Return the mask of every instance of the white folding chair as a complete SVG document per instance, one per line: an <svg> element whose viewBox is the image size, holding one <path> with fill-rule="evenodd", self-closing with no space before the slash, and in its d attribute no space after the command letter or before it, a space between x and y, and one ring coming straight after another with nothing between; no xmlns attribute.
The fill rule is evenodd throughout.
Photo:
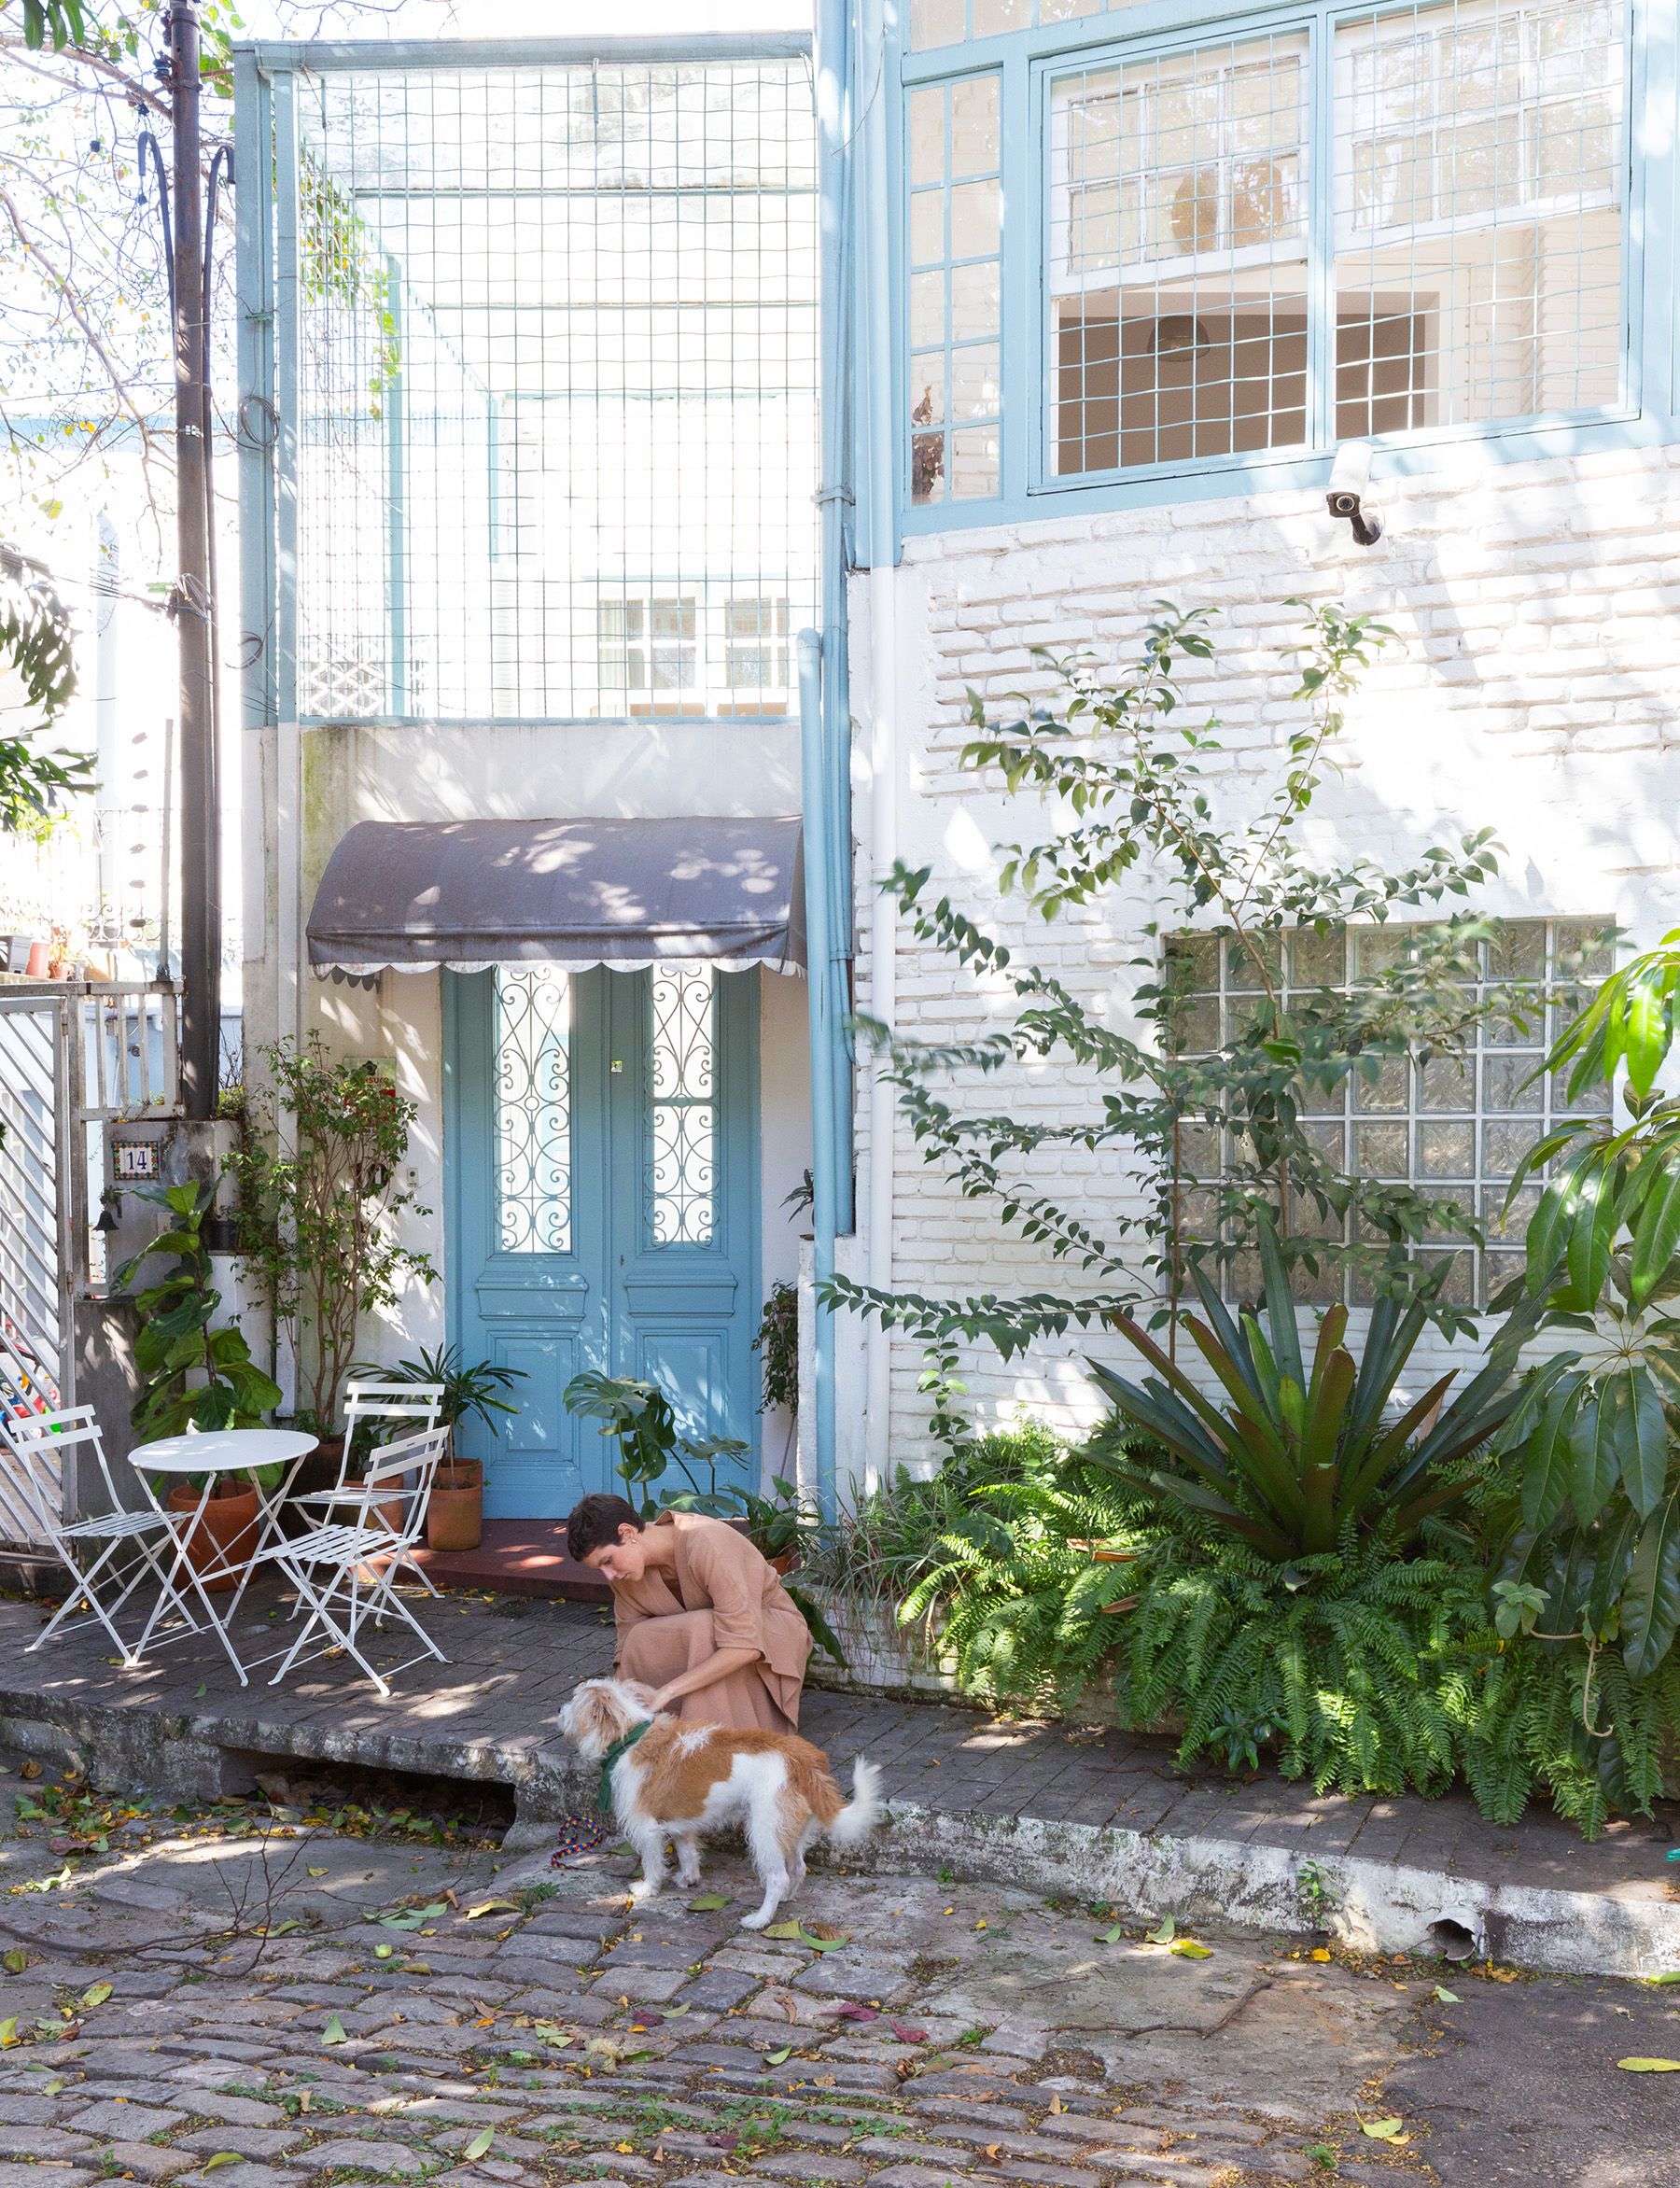
<svg viewBox="0 0 1680 2188"><path fill-rule="evenodd" d="M68 1631L97 1621L120 1651L125 1668L142 1662L135 1647L124 1642L113 1620L148 1574L160 1586L159 1610L178 1608L192 1632L200 1628L169 1576L176 1555L176 1531L168 1515L155 1508L124 1511L111 1477L92 1406L84 1406L0 1422L0 1503L7 1527L43 1543L70 1569L73 1583L67 1597L28 1648L38 1650L84 1602L92 1616ZM85 1447L91 1448L111 1510L101 1516L72 1522L63 1521L65 1461ZM99 1588L121 1582L114 1602L101 1603ZM137 1555L130 1565L116 1562L124 1545L133 1545Z"/></svg>
<svg viewBox="0 0 1680 2188"><path fill-rule="evenodd" d="M358 1379L346 1383L343 1452L339 1471L340 1489L347 1481L358 1425L362 1423L412 1423L411 1433L434 1429L443 1396L441 1383L413 1383ZM421 1565L405 1552L403 1561L413 1577L433 1596L440 1592ZM292 1500L295 1504L343 1502L337 1489L331 1493L311 1492Z"/></svg>
<svg viewBox="0 0 1680 2188"><path fill-rule="evenodd" d="M371 1619L377 1627L394 1616L411 1628L433 1659L449 1661L394 1592L398 1576L424 1529L427 1501L447 1441L447 1432L434 1427L382 1447L362 1480L333 1493L312 1493L310 1502L329 1494L335 1506L357 1505L357 1516L350 1522L332 1520L298 1537L278 1539L260 1554L277 1566L294 1585L308 1619L270 1683L278 1683L299 1660L317 1630L322 1637L310 1657L339 1648L350 1655L385 1697L390 1693L389 1678L421 1660L418 1654L385 1674L376 1671L357 1646L358 1634Z"/></svg>

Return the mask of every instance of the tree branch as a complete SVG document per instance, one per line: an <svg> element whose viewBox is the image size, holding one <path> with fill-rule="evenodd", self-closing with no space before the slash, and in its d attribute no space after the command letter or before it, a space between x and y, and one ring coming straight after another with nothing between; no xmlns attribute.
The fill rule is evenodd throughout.
<svg viewBox="0 0 1680 2188"><path fill-rule="evenodd" d="M0 187L0 202L25 253L32 255L60 295L70 315L104 369L123 408L140 429L144 448L148 457L151 453L151 437L146 417L135 404L115 362L77 301L73 287L27 231L9 194Z"/></svg>

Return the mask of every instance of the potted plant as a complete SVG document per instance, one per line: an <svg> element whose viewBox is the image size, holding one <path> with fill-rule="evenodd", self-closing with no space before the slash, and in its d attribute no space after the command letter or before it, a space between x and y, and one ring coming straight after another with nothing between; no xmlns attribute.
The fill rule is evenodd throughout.
<svg viewBox="0 0 1680 2188"><path fill-rule="evenodd" d="M300 1366L298 1418L330 1435L362 1314L394 1304L409 1278L429 1283L437 1274L427 1255L397 1242L391 1220L407 1207L424 1215L412 1192L396 1189L416 1108L371 1061L330 1060L318 1034L303 1045L283 1042L265 1049L271 1082L265 1101L248 1105L241 1144L227 1162L240 1187L239 1254L248 1278L264 1297L275 1323L287 1327ZM275 1152L283 1139L293 1153Z"/></svg>
<svg viewBox="0 0 1680 2188"><path fill-rule="evenodd" d="M214 1182L198 1181L159 1190L137 1188L138 1195L165 1208L174 1221L116 1273L115 1289L125 1287L139 1264L155 1254L175 1254L176 1262L161 1281L135 1297L140 1321L134 1356L145 1385L130 1415L141 1445L195 1428L201 1431L259 1426L263 1411L281 1402L280 1389L252 1362L245 1339L237 1327L210 1328L222 1297L212 1285L209 1246L203 1233L216 1193ZM187 1544L188 1558L200 1572L212 1564L237 1566L255 1550L259 1505L257 1482L271 1490L279 1484L281 1466L258 1468L257 1479L233 1474L215 1479L210 1498ZM168 1501L171 1510L192 1511L210 1476L199 1473L171 1486ZM231 1570L205 1584L213 1592L231 1590L237 1576ZM164 1476L153 1484L161 1493Z"/></svg>
<svg viewBox="0 0 1680 2188"><path fill-rule="evenodd" d="M438 1423L449 1433L447 1454L435 1478L427 1510L427 1546L437 1552L478 1548L483 1536L483 1466L481 1461L457 1456L453 1437L462 1420L474 1416L494 1431L496 1413L512 1416L520 1410L496 1394L526 1378L525 1372L484 1361L468 1366L462 1361L458 1343L421 1353L417 1359L401 1361L394 1369L360 1363L356 1371L377 1375L386 1382L441 1386Z"/></svg>

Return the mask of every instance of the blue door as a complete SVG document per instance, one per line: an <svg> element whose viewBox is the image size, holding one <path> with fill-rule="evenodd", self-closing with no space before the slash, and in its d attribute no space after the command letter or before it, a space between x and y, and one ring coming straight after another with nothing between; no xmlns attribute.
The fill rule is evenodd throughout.
<svg viewBox="0 0 1680 2188"><path fill-rule="evenodd" d="M450 1331L469 1362L484 1357L525 1373L510 1396L521 1410L493 1433L473 1422L458 1438L464 1452L486 1461L486 1516L513 1519L563 1517L586 1491L619 1486L610 1467L617 1450L594 1423L568 1417L560 1397L570 1377L588 1368L659 1382L689 1434L736 1437L756 1448L757 1194L758 973L669 965L633 973L514 964L468 975L444 973L445 1143ZM738 1483L757 1477L746 1460Z"/></svg>

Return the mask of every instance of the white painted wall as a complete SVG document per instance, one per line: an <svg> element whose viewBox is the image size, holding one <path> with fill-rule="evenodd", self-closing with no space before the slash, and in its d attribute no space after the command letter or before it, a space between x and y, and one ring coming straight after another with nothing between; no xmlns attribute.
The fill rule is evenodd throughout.
<svg viewBox="0 0 1680 2188"><path fill-rule="evenodd" d="M1127 664L1155 601L1219 610L1217 673L1184 665L1193 697L1221 716L1228 762L1220 791L1232 820L1247 815L1282 740L1303 717L1290 700L1301 617L1290 596L1375 612L1398 633L1351 710L1342 777L1322 791L1303 839L1312 853L1366 853L1386 864L1491 822L1505 847L1486 907L1505 916L1610 916L1643 947L1680 919L1680 619L1679 448L1498 465L1462 450L1454 474L1383 484L1387 533L1376 550L1358 549L1315 494L1291 492L964 531L909 540L895 576L891 819L904 862L934 867L928 897L947 891L1022 956L1053 967L1116 1027L1126 1024L1143 924L1164 908L1147 874L1103 904L1031 932L992 889L1001 840L1043 840L1052 817L958 769L969 688L1001 709L1011 692L1045 693L1057 680L1032 657L1034 645ZM1079 1275L1003 1230L987 1204L963 1200L898 1130L892 1154L892 1283L936 1295L1081 1288ZM982 1418L1007 1419L1022 1406L1075 1427L1099 1413L1079 1359L1124 1355L1113 1339L1074 1335L1005 1368L989 1347L973 1359L970 1388ZM1006 1017L1011 1003L912 941L900 920L895 956L897 1024L926 1038L963 1036ZM1057 1060L959 1088L960 1099L1021 1116L1070 1119L1096 1110L1088 1076ZM1134 1203L1134 1183L1120 1154L1076 1152L1034 1164L1098 1227ZM890 1448L893 1464L929 1457L916 1346L892 1345ZM858 798L859 1007L872 1008L870 799ZM873 677L866 580L853 596L853 689ZM861 1073L857 1112L861 1223L871 1206L869 1082Z"/></svg>

